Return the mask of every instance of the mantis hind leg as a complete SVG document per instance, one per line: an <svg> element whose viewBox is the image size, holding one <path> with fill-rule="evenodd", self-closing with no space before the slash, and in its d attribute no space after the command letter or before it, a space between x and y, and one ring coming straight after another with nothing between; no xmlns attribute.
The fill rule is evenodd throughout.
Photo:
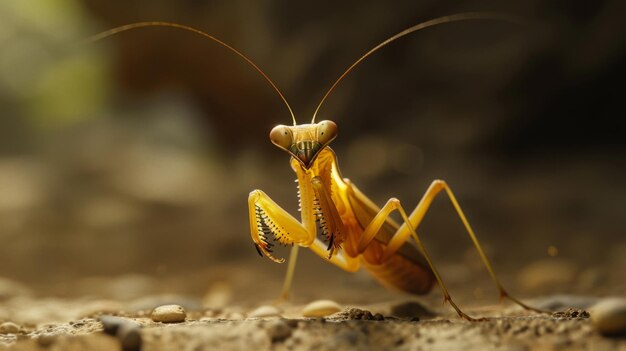
<svg viewBox="0 0 626 351"><path fill-rule="evenodd" d="M486 268L499 291L501 299L507 298L526 309L538 312L546 312L527 305L509 294L499 281L475 234L474 233L449 186L443 180L435 180L428 189L413 212L408 217L398 199L390 199L366 227L362 238L358 246L358 253L364 252L368 246L387 219L392 211L398 210L404 222L389 241L381 257L381 261L387 260L393 255L405 244L409 237L413 237L442 290L444 295L444 301L449 302L460 317L469 320L476 320L463 312L453 301L441 277L432 262L428 253L416 231L416 230L429 208L433 200L444 189L463 223Z"/></svg>
<svg viewBox="0 0 626 351"><path fill-rule="evenodd" d="M439 180L433 181L415 209L408 218L413 228L417 228L435 197L443 190L447 195L463 224L477 251L484 265L497 288L501 299L508 299L517 304L525 309L541 313L548 312L530 306L522 302L518 299L509 294L500 282L489 260L485 254L476 236L451 189L444 180ZM386 248L390 251L394 249L394 243L390 242L390 245ZM388 252L387 255L394 253Z"/></svg>
<svg viewBox="0 0 626 351"><path fill-rule="evenodd" d="M448 301L460 317L469 321L479 321L485 319L478 319L471 317L461 310L452 299L444 282L432 261L429 254L418 235L410 224L409 219L399 200L395 198L391 198L380 210L366 227L362 238L358 246L358 252L361 253L365 251L371 243L377 233L393 211L397 210L401 215L405 225L401 226L389 242L387 248L380 259L381 263L391 259L394 252L412 236L419 248L427 264L434 276L444 295L444 303ZM389 248L392 243L396 245L400 243L396 250L390 253Z"/></svg>

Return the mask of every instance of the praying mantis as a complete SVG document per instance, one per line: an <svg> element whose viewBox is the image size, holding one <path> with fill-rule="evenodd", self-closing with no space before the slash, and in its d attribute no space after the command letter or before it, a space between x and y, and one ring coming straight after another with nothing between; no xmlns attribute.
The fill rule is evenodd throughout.
<svg viewBox="0 0 626 351"><path fill-rule="evenodd" d="M501 299L506 298L528 310L545 312L525 304L508 293L498 279L492 266L449 185L443 180L434 180L412 212L408 214L398 198L391 198L380 208L348 179L343 177L339 168L337 155L328 145L337 137L338 125L330 120L316 122L316 116L326 99L344 77L366 58L393 41L422 29L445 23L475 19L500 19L511 21L509 17L488 13L465 13L436 18L410 27L385 40L368 51L352 64L334 83L320 101L309 124L298 124L289 103L271 79L250 59L232 46L209 34L188 26L167 22L141 22L115 28L92 37L91 42L126 30L152 26L171 27L190 31L210 39L233 52L258 71L277 93L288 109L293 122L293 126L279 125L271 130L269 136L272 143L290 155L290 165L297 178L300 213L299 221L261 190L253 190L248 196L248 207L251 238L258 253L277 263L283 263L286 259L275 257L272 249L275 244L292 246L281 295L283 299L289 298L299 247L307 247L323 259L348 272L355 272L362 267L384 286L415 294L426 294L436 282L442 290L444 299L462 319L473 321L481 320L470 316L461 310L453 300L417 231L433 200L440 194L445 194L453 206L499 293ZM396 221L389 216L395 212L399 213L402 223Z"/></svg>

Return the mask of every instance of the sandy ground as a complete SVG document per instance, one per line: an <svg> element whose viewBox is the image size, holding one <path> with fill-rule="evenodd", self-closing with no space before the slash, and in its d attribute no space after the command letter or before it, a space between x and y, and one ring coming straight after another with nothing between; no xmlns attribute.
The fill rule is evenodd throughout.
<svg viewBox="0 0 626 351"><path fill-rule="evenodd" d="M254 272L238 270L240 276L248 274L246 282L261 287L259 294L239 294L240 288L223 282L212 286L204 296L163 294L151 295L138 288L133 298L106 298L85 294L74 297L41 297L14 282L5 281L1 284L0 323L12 322L19 327L19 331L0 333L0 349L25 350L293 350L549 350L626 350L626 337L606 337L597 332L589 317L589 308L603 298L584 295L546 295L523 299L535 307L557 311L550 314L539 314L523 310L512 303L486 303L489 299L476 299L466 294L459 294L458 302L471 316L487 318L480 322L468 322L457 317L451 308L442 305L440 292L434 292L424 297L413 297L388 291L357 275L331 274L325 284L309 280L300 280L293 303L275 304L277 316L251 317L259 306L273 306L272 300L262 298L264 291L276 292L281 276L268 274L266 286L254 279L264 279ZM303 318L303 309L314 297L332 297L341 304L342 311L323 318ZM185 322L168 324L151 321L153 307L172 303L183 306L187 312ZM141 278L133 277L103 279L103 285L113 286L122 281L129 288ZM101 320L105 316L119 316L108 322L105 333ZM318 292L321 285L328 289L327 293ZM451 283L452 292L460 287ZM167 281L168 287L176 284L172 281ZM308 288L318 286L317 292Z"/></svg>
<svg viewBox="0 0 626 351"><path fill-rule="evenodd" d="M83 309L94 308L98 311L89 316L64 323L49 322L33 326L26 324L18 334L2 334L0 341L4 347L15 350L109 350L122 349L122 343L130 344L125 350L292 350L299 349L322 350L350 349L361 350L452 350L456 349L481 350L626 350L626 339L603 337L594 331L587 314L580 310L570 310L550 315L528 314L516 308L492 307L470 311L476 315L487 316L487 322L469 322L438 312L433 316L411 317L393 317L391 312L396 303L389 303L360 307L365 310L385 315L384 320L362 320L369 315L353 307L325 318L304 318L299 316L300 306L290 306L283 310L283 317L247 318L241 313L210 310L189 311L186 322L175 324L154 323L147 315L151 311L145 310L131 313L118 311L112 314L126 316L125 320L137 322L140 326L142 348L132 348L133 341L105 334L97 315L112 312L97 306L103 302L80 303ZM77 304L78 301L64 301L67 305ZM49 300L48 307L55 305Z"/></svg>

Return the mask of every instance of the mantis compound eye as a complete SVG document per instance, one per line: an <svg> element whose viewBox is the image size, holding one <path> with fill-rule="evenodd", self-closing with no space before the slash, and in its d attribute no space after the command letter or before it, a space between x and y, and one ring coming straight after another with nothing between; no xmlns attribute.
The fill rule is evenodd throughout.
<svg viewBox="0 0 626 351"><path fill-rule="evenodd" d="M337 135L337 125L333 121L325 120L317 123L317 139L320 144L325 145L331 142Z"/></svg>
<svg viewBox="0 0 626 351"><path fill-rule="evenodd" d="M279 147L284 149L289 150L289 149L293 143L293 137L292 132L289 127L282 125L278 125L271 130L270 135L270 139L272 143Z"/></svg>

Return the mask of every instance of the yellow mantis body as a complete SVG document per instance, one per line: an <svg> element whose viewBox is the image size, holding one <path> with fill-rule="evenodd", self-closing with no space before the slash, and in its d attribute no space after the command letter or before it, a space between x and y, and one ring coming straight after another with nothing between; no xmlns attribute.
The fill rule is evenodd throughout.
<svg viewBox="0 0 626 351"><path fill-rule="evenodd" d="M91 38L95 40L129 29L152 26L172 27L191 31L209 38L237 54L257 70L276 91L287 107L293 119L293 126L278 125L270 131L271 142L291 155L290 165L296 175L299 191L300 219L296 219L261 190L254 190L249 194L248 205L251 237L259 254L279 263L286 261L274 256L272 248L275 244L292 245L289 263L281 297L287 299L291 286L299 247L308 247L317 255L344 270L351 272L364 268L378 281L385 286L416 294L426 294L436 282L441 287L445 302L449 302L460 317L469 320L476 320L466 314L455 304L421 240L417 230L434 199L443 192L449 198L496 286L502 298L507 298L527 309L542 312L526 305L506 292L495 273L450 187L442 180L434 180L413 211L408 214L398 199L392 197L381 207L377 206L350 181L342 176L336 155L329 145L337 135L337 124L327 120L316 123L315 117L322 104L337 85L355 66L377 50L397 39L421 29L448 22L471 19L504 19L499 15L480 13L467 13L438 18L415 25L391 37L364 54L338 78L321 100L310 124L297 124L291 108L278 88L261 69L242 53L220 40L199 30L179 24L164 22L143 22L115 28ZM403 222L398 223L389 216L398 211Z"/></svg>

